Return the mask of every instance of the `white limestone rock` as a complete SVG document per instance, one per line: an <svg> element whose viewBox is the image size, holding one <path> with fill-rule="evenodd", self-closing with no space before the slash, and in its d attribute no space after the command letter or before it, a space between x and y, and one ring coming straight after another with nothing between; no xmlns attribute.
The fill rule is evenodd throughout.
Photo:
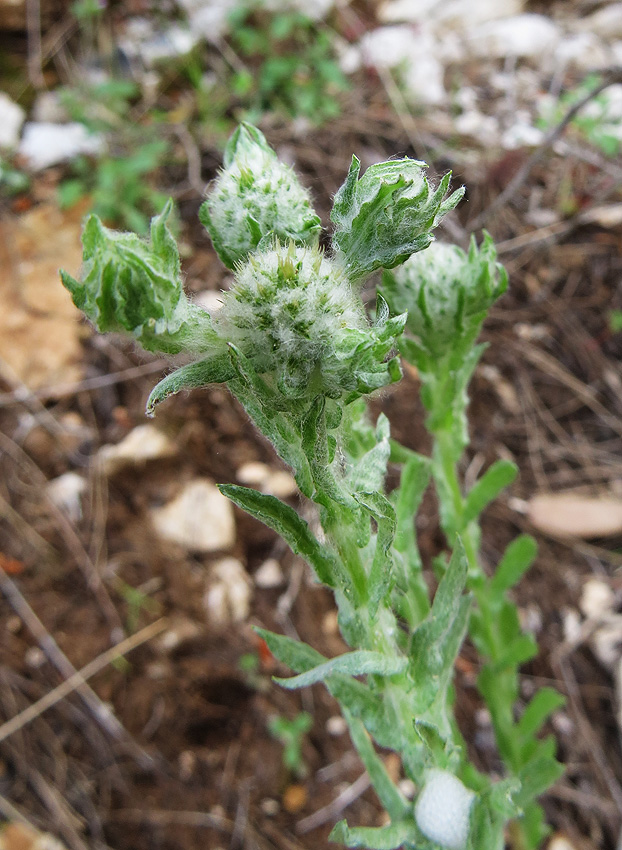
<svg viewBox="0 0 622 850"><path fill-rule="evenodd" d="M90 134L83 124L75 122L64 124L58 124L46 122L28 122L25 126L23 136L17 152L25 159L28 166L32 171L40 171L51 166L70 160L82 154L87 155L95 155L102 152L105 146L102 138L94 134Z"/></svg>
<svg viewBox="0 0 622 850"><path fill-rule="evenodd" d="M166 458L174 455L177 450L175 443L165 434L161 430L150 424L144 424L136 427L130 432L117 445L105 445L98 452L97 459L105 475L112 475L126 467L143 465L148 461Z"/></svg>
<svg viewBox="0 0 622 850"><path fill-rule="evenodd" d="M177 544L190 551L205 553L231 549L235 541L235 520L231 502L221 494L212 481L202 478L197 478L187 483L176 497L164 506L151 510L151 517L155 531L161 537Z"/></svg>
<svg viewBox="0 0 622 850"><path fill-rule="evenodd" d="M513 17L492 21L469 29L465 35L465 41L468 52L476 58L504 59L508 57L525 58L539 58L555 50L562 37L562 32L558 25L546 16L535 14L522 14Z"/></svg>
<svg viewBox="0 0 622 850"><path fill-rule="evenodd" d="M211 626L221 629L233 624L245 621L249 614L252 597L252 585L249 577L242 563L235 558L227 557L218 561L211 566L207 582L207 587L203 599L204 608Z"/></svg>
<svg viewBox="0 0 622 850"><path fill-rule="evenodd" d="M23 108L16 103L6 94L0 91L0 149L7 149L12 150L18 146L20 133L26 114Z"/></svg>

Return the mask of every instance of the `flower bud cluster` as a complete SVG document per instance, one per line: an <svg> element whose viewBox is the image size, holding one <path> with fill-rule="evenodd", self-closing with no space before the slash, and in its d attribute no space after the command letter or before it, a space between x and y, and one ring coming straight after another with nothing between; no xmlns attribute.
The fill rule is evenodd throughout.
<svg viewBox="0 0 622 850"><path fill-rule="evenodd" d="M152 219L150 241L144 240L132 233L114 231L105 227L96 215L90 216L84 228L82 282L78 281L66 272L61 271L62 282L71 294L75 305L85 313L101 332L129 332L148 350L176 353L185 350L203 351L212 348L214 336L209 314L189 303L183 291L179 255L176 243L166 224L173 204L169 201L161 214Z"/></svg>
<svg viewBox="0 0 622 850"><path fill-rule="evenodd" d="M209 233L215 248L224 264L230 269L247 258L258 246L261 241L275 236L285 242L291 240L298 244L317 245L321 227L320 220L312 207L308 193L300 184L292 168L279 160L258 129L246 124L240 124L226 147L224 160L225 168L221 171L200 211L200 218Z"/></svg>
<svg viewBox="0 0 622 850"><path fill-rule="evenodd" d="M454 351L461 351L472 344L490 307L507 290L507 274L502 266L496 262L496 251L491 237L486 233L480 249L472 239L468 254L456 246L438 242L431 244L427 250L413 256L396 271L385 271L383 278L383 293L394 312L408 310L407 328L420 342L427 354L439 359Z"/></svg>
<svg viewBox="0 0 622 850"><path fill-rule="evenodd" d="M360 390L373 375L378 387L393 379L388 364L383 361L404 324L390 320L387 327L377 331L369 326L360 298L353 291L345 274L316 247L277 244L272 249L255 253L246 264L238 268L234 287L223 296L224 303L215 320L215 329L220 337L234 344L251 362L257 372L272 375L280 392L291 398L313 398L320 394L335 398Z"/></svg>

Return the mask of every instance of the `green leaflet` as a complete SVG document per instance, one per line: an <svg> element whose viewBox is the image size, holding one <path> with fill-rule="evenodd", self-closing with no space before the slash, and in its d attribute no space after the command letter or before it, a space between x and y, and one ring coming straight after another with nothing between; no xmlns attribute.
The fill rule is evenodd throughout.
<svg viewBox="0 0 622 850"><path fill-rule="evenodd" d="M146 407L147 416L153 416L157 405L178 392L206 386L213 383L222 383L232 378L234 373L229 355L209 357L182 367L160 381L152 391L149 396Z"/></svg>
<svg viewBox="0 0 622 850"><path fill-rule="evenodd" d="M412 254L428 247L433 238L431 231L440 221L444 215L456 206L464 193L464 188L455 192L448 198L444 199L451 175L445 175L435 191L424 176L425 163L407 158L371 165L359 180L360 162L354 155L348 175L335 196L331 219L336 226L333 236L333 244L342 258L345 268L352 279L360 278L381 267L391 268L403 262Z"/></svg>
<svg viewBox="0 0 622 850"><path fill-rule="evenodd" d="M416 850L423 847L424 843L420 839L420 833L413 821L403 821L379 828L367 827L360 827L350 828L344 819L336 824L329 837L330 841L342 843L351 848L368 848L368 850L396 850L401 847L412 848ZM428 841L424 844L431 846Z"/></svg>
<svg viewBox="0 0 622 850"><path fill-rule="evenodd" d="M491 594L500 600L506 592L516 584L533 563L537 554L537 544L533 537L526 535L521 535L509 544L490 583Z"/></svg>
<svg viewBox="0 0 622 850"><path fill-rule="evenodd" d="M277 532L288 544L294 553L303 556L314 570L320 581L333 588L338 584L343 586L346 582L345 576L334 555L319 543L311 532L307 523L290 507L275 497L238 485L219 485L220 491L245 511Z"/></svg>
<svg viewBox="0 0 622 850"><path fill-rule="evenodd" d="M357 650L337 657L318 665L312 669L293 677L286 679L274 677L281 686L291 690L300 688L326 680L329 676L339 673L354 676L373 674L386 677L399 674L405 671L408 662L406 658L400 657L390 657L378 652L366 650Z"/></svg>
<svg viewBox="0 0 622 850"><path fill-rule="evenodd" d="M409 670L416 689L413 698L418 710L422 713L437 699L439 692L448 687L453 671L453 665L466 631L471 605L470 595L463 595L468 569L467 561L461 542L457 541L451 561L439 585L430 611L427 617L415 631L412 637L410 651L411 660Z"/></svg>
<svg viewBox="0 0 622 850"><path fill-rule="evenodd" d="M269 649L277 659L297 672L304 672L313 668L327 660L320 653L303 643L255 626L255 632L264 639Z"/></svg>
<svg viewBox="0 0 622 850"><path fill-rule="evenodd" d="M525 740L532 738L540 729L543 724L553 712L565 704L565 697L553 689L548 687L544 687L537 692L526 707L517 725L518 734Z"/></svg>
<svg viewBox="0 0 622 850"><path fill-rule="evenodd" d="M346 706L342 706L342 711L348 724L351 738L371 779L375 790L382 804L389 814L392 821L402 820L409 814L410 804L393 782L389 776L383 761L377 753L363 723L349 712Z"/></svg>
<svg viewBox="0 0 622 850"><path fill-rule="evenodd" d="M469 492L465 502L463 516L465 525L478 518L487 505L497 498L500 492L514 481L518 472L518 467L514 463L504 460L497 460L476 483Z"/></svg>

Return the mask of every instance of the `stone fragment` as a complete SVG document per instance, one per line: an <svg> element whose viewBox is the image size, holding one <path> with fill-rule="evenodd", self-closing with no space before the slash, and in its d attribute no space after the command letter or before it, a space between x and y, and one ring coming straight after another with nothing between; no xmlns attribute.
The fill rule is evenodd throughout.
<svg viewBox="0 0 622 850"><path fill-rule="evenodd" d="M6 94L0 91L0 149L12 149L18 146L20 131L25 119L25 111Z"/></svg>
<svg viewBox="0 0 622 850"><path fill-rule="evenodd" d="M87 482L82 476L74 472L67 472L59 477L48 482L46 486L46 492L52 503L65 513L72 522L76 522L82 517L82 508L81 499L87 488Z"/></svg>
<svg viewBox="0 0 622 850"><path fill-rule="evenodd" d="M104 148L104 143L102 138L89 132L83 124L76 122L64 124L58 124L46 122L30 122L25 125L23 136L18 151L32 171L39 171L54 165L73 159L81 154L88 155L95 155L102 152Z"/></svg>
<svg viewBox="0 0 622 850"><path fill-rule="evenodd" d="M284 576L279 562L273 558L269 558L261 564L254 574L254 581L257 587L264 589L271 589L283 585L284 581Z"/></svg>
<svg viewBox="0 0 622 850"><path fill-rule="evenodd" d="M235 623L242 622L248 617L252 595L251 581L242 563L235 558L227 557L218 561L211 566L208 578L208 585L203 600L204 606L210 625L220 629Z"/></svg>
<svg viewBox="0 0 622 850"><path fill-rule="evenodd" d="M113 475L121 469L130 466L140 466L151 460L161 459L173 456L177 450L175 443L165 434L161 430L150 424L144 424L136 427L131 431L116 445L104 445L96 455L101 468L106 475Z"/></svg>
<svg viewBox="0 0 622 850"><path fill-rule="evenodd" d="M465 34L466 47L470 54L478 58L506 59L507 57L526 58L538 58L554 51L561 38L561 30L548 16L535 14L524 14L489 22L469 29Z"/></svg>
<svg viewBox="0 0 622 850"><path fill-rule="evenodd" d="M152 509L151 517L156 532L159 536L194 552L211 552L230 549L235 540L235 521L231 502L221 494L211 480L198 478L187 483L176 497L163 507Z"/></svg>

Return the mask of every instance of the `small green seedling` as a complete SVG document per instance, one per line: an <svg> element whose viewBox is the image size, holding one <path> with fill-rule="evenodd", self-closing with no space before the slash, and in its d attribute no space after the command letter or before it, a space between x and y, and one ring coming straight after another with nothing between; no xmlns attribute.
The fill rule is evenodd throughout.
<svg viewBox="0 0 622 850"><path fill-rule="evenodd" d="M273 656L294 674L275 681L290 691L322 682L340 706L353 742L387 816L381 827L334 826L332 840L372 850L499 850L536 850L548 832L537 797L561 775L553 737L540 737L540 729L563 701L553 689L542 688L525 704L520 701L519 667L538 652L534 638L521 630L518 610L508 594L533 562L537 551L532 537L519 535L494 564L483 566L480 549L482 511L516 478L516 465L499 458L469 487L459 474L468 440L468 385L485 347L476 341L488 312L509 284L489 235L467 250L434 241L434 229L459 202L464 190L449 193L449 173L434 186L421 162L406 158L374 164L361 175L357 157L333 200L331 250L320 248L321 224L308 195L291 168L280 162L257 127L240 125L226 147L223 167L199 214L224 265L235 278L214 315L194 305L183 292L179 251L167 225L171 205L152 221L149 241L107 229L94 215L83 229L84 265L80 281L63 272L62 278L74 301L101 331L126 332L151 352L183 353L187 362L156 385L146 405L149 416L172 394L224 382L294 473L301 495L315 506L321 535L288 504L255 490L230 484L219 487L235 504L276 531L334 595L341 634L350 650L331 659L301 641L257 628ZM490 715L500 760L493 777L476 768L455 718L454 668L466 635L479 654L477 687ZM385 414L372 421L366 404L374 392L401 380L400 357L417 367L432 451L428 458L396 442ZM438 584L433 595L416 536L415 519L428 486L435 489L446 550L436 561ZM413 805L389 774L379 750L394 750L418 793ZM372 316L367 313L361 294L364 282L379 268L384 270ZM307 720L287 732L294 764L295 745ZM390 491L385 484L390 463L397 485Z"/></svg>
<svg viewBox="0 0 622 850"><path fill-rule="evenodd" d="M282 761L284 766L296 779L303 779L309 772L302 755L302 743L307 732L311 729L313 722L311 715L306 712L301 712L290 720L281 716L272 717L268 726L270 733L282 743L283 747Z"/></svg>

